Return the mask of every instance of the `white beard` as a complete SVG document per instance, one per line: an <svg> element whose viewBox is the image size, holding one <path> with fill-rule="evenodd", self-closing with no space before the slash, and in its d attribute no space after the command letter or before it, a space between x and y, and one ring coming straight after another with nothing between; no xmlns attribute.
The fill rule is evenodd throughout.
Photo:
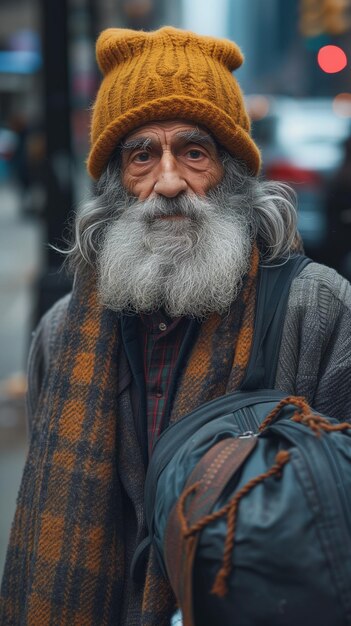
<svg viewBox="0 0 351 626"><path fill-rule="evenodd" d="M173 199L159 197L150 201L140 202L136 200L130 203L118 218L106 227L97 258L98 285L101 302L107 307L117 312L149 313L162 308L170 317L189 316L204 319L214 312L225 313L236 298L242 285L242 280L249 268L252 243L251 239L249 210L235 211L225 204L225 193L211 192L207 198L183 195ZM164 219L162 215L183 216L175 219Z"/></svg>

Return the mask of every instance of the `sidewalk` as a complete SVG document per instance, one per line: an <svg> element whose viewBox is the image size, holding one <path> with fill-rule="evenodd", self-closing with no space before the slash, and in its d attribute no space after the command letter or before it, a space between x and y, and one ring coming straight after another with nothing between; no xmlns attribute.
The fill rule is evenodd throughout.
<svg viewBox="0 0 351 626"><path fill-rule="evenodd" d="M24 404L26 362L30 336L33 299L32 286L40 268L43 247L42 240L42 227L39 221L22 217L20 211L20 197L15 185L1 182L0 187L0 512L0 577L2 572L10 528L14 513L16 499L26 454L27 444Z"/></svg>

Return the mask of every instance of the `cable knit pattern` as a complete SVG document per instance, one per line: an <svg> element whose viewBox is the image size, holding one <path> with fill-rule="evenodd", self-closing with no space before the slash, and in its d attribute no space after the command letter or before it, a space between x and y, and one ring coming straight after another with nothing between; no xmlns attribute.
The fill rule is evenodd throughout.
<svg viewBox="0 0 351 626"><path fill-rule="evenodd" d="M305 397L310 405L316 409L342 421L351 419L351 287L349 282L344 279L333 269L317 264L310 264L293 282L289 297L288 312L285 322L275 386L283 391Z"/></svg>
<svg viewBox="0 0 351 626"><path fill-rule="evenodd" d="M136 128L150 121L180 119L188 120L205 126L230 153L244 161L255 175L260 169L260 153L250 134L250 124L239 85L232 73L243 63L243 56L238 46L228 40L199 35L170 27L165 27L153 32L134 31L125 29L108 29L102 32L97 42L96 51L98 64L104 76L94 104L91 128L91 149L88 161L88 169L93 178L99 178L112 153L122 138Z"/></svg>

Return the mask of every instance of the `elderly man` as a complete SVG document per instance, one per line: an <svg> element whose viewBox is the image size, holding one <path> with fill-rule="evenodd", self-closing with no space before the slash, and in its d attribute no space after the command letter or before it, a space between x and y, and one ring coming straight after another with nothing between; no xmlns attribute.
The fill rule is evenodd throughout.
<svg viewBox="0 0 351 626"><path fill-rule="evenodd" d="M296 214L288 188L259 179L260 155L252 138L240 88L232 73L243 61L236 44L167 27L151 33L112 29L102 32L97 45L97 58L104 76L94 107L88 171L97 182L95 195L76 216L74 241L67 254L75 279L73 293L56 304L39 325L30 354L28 411L32 437L9 548L2 591L2 625L167 625L175 608L173 594L161 572L152 549L133 579L129 573L145 534L143 490L146 469L158 434L172 422L202 403L239 388L249 359L255 320L256 282L259 263L285 262L296 239ZM351 296L349 284L331 269L312 263L292 282L275 383L276 389L305 396L316 408L343 419L351 417Z"/></svg>

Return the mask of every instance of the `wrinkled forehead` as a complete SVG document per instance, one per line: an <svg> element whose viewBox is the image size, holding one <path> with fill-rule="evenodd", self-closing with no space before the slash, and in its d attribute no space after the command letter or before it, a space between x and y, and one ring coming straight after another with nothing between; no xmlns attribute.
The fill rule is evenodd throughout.
<svg viewBox="0 0 351 626"><path fill-rule="evenodd" d="M177 120L148 122L135 129L126 135L121 142L124 147L132 144L134 140L146 139L149 137L164 137L168 139L182 139L192 141L198 141L202 143L207 143L216 146L217 142L211 133L204 127L187 120L175 119Z"/></svg>

